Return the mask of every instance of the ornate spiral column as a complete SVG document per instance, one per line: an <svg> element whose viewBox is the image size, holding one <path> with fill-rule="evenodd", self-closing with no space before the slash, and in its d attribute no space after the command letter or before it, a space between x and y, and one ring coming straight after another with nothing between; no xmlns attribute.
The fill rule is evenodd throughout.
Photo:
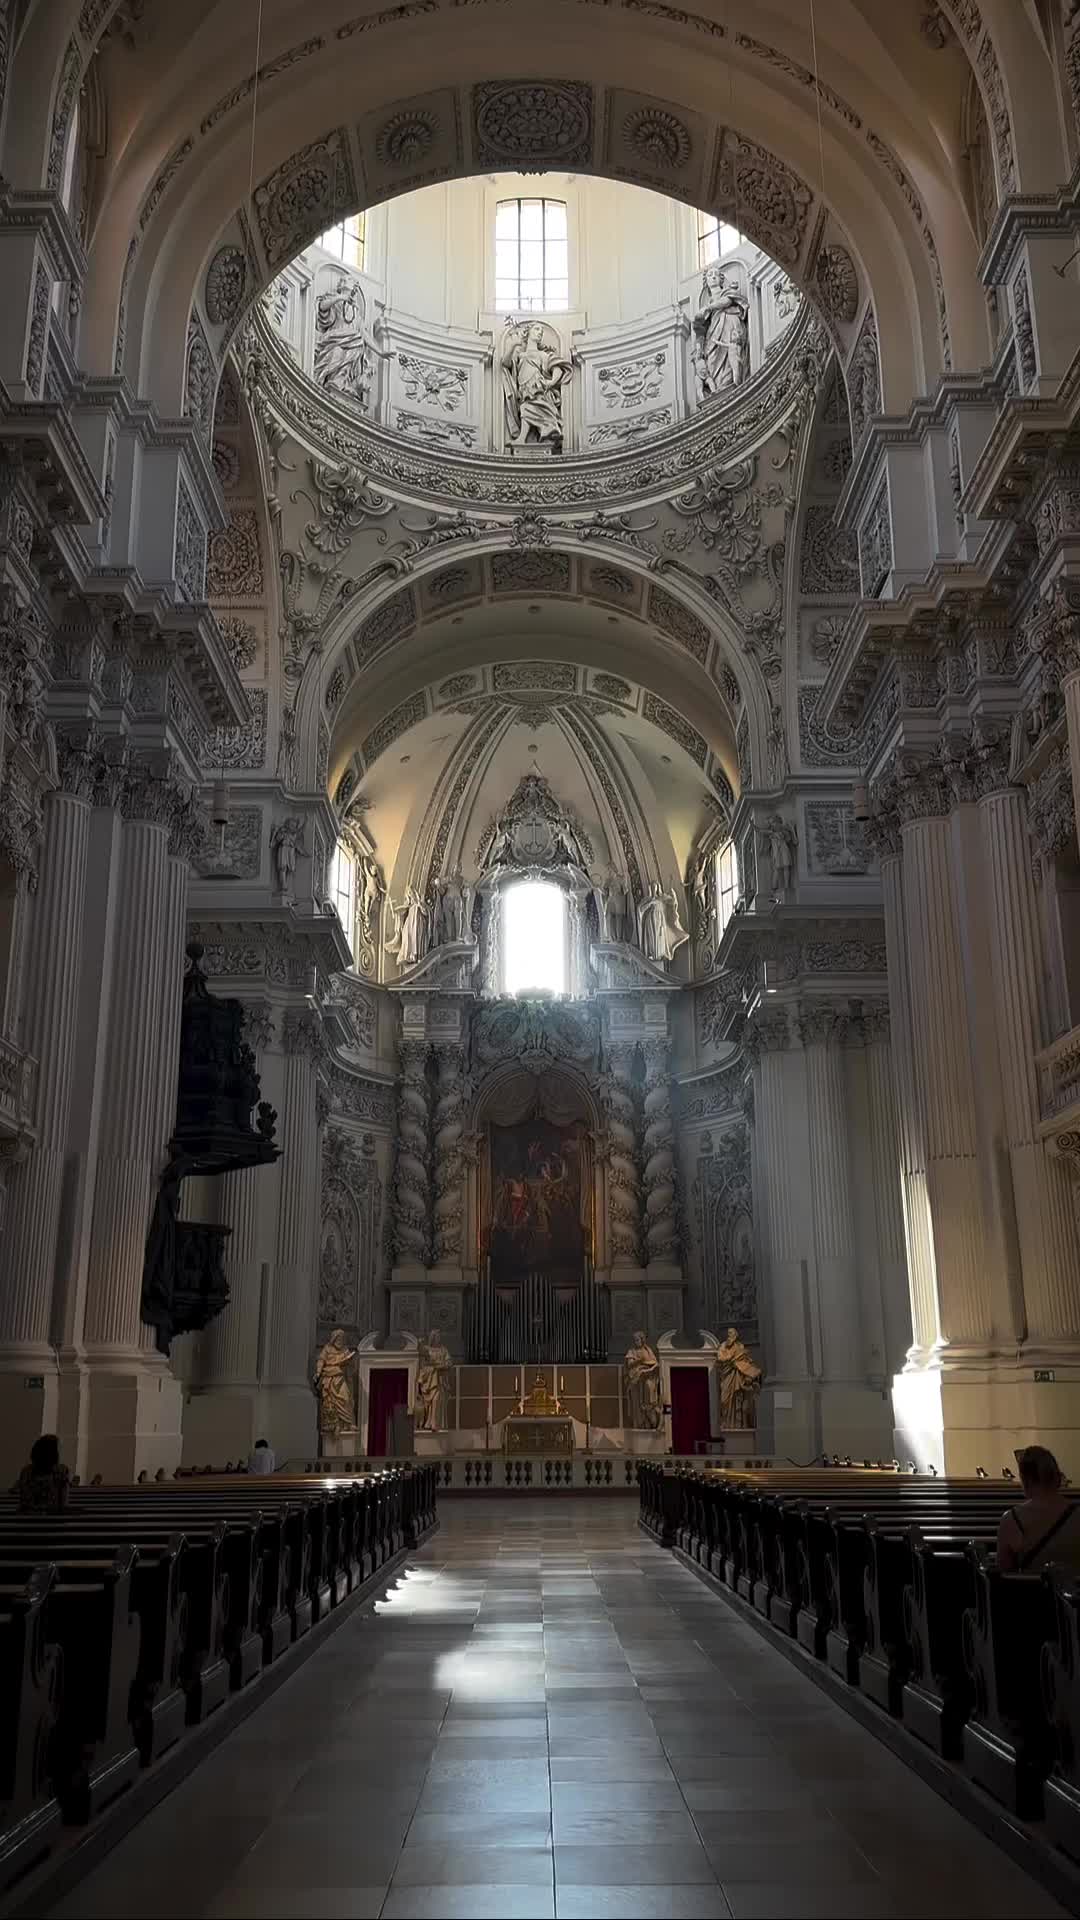
<svg viewBox="0 0 1080 1920"><path fill-rule="evenodd" d="M936 1275L927 1183L925 1121L915 1063L912 996L903 895L903 870L899 819L893 811L878 816L890 1007L891 1052L895 1075L896 1135L913 1338L907 1361L911 1367L923 1365L939 1341Z"/></svg>
<svg viewBox="0 0 1080 1920"><path fill-rule="evenodd" d="M428 1064L428 1044L424 1039L403 1039L400 1049L401 1075L399 1086L398 1142L394 1194L394 1262L400 1266L426 1267L429 1263L431 1243L430 1222L431 1197L430 1180L430 1130Z"/></svg>
<svg viewBox="0 0 1080 1920"><path fill-rule="evenodd" d="M434 1137L434 1182L433 1259L436 1266L460 1268L462 1261L465 1201L465 1159L463 1150L464 1078L464 1048L459 1041L438 1041L434 1049L437 1071L433 1133Z"/></svg>
<svg viewBox="0 0 1080 1920"><path fill-rule="evenodd" d="M642 1183L646 1197L645 1239L648 1264L678 1267L682 1264L677 1206L677 1181L674 1127L671 1096L669 1044L665 1037L644 1044L645 1072L643 1151L644 1167Z"/></svg>
<svg viewBox="0 0 1080 1920"><path fill-rule="evenodd" d="M862 1348L851 1186L846 1093L841 1046L842 1030L835 1008L816 1006L801 1009L797 1023L806 1061L810 1168L822 1340L821 1373L825 1380L852 1382L862 1374Z"/></svg>
<svg viewBox="0 0 1080 1920"><path fill-rule="evenodd" d="M900 797L904 855L903 904L911 986L916 1073L925 1117L927 1185L936 1267L941 1345L985 1353L993 1337L993 1314L983 1276L982 1200L977 1152L978 1137L963 966L953 872L947 793L939 769L928 767L914 772L905 782Z"/></svg>
<svg viewBox="0 0 1080 1920"><path fill-rule="evenodd" d="M978 758L978 777L983 791L978 803L992 900L990 958L1017 1231L1021 1258L1028 1341L1040 1344L1063 1342L1075 1347L1080 1316L1080 1244L1068 1170L1039 1135L1040 1103L1035 1056L1046 1039L1040 924L1033 882L1025 796L1007 783L1007 755L1000 741L985 745Z"/></svg>
<svg viewBox="0 0 1080 1920"><path fill-rule="evenodd" d="M625 1043L609 1046L607 1054L608 1075L605 1095L608 1123L608 1214L612 1267L640 1267L642 1250L640 1149L637 1105L633 1080L635 1044Z"/></svg>

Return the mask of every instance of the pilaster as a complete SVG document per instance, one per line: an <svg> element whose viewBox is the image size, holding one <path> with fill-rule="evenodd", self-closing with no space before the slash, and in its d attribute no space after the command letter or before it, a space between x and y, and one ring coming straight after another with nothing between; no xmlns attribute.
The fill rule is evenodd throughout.
<svg viewBox="0 0 1080 1920"><path fill-rule="evenodd" d="M846 1094L841 1046L842 1028L836 1010L828 1006L803 1006L797 1020L806 1066L810 1171L821 1331L821 1374L825 1381L855 1382L862 1372L859 1286L857 1282Z"/></svg>
<svg viewBox="0 0 1080 1920"><path fill-rule="evenodd" d="M610 1266L640 1274L642 1259L641 1159L642 1141L633 1073L637 1049L636 1043L629 1041L609 1044L606 1055L608 1072L605 1090L608 1142L607 1181Z"/></svg>

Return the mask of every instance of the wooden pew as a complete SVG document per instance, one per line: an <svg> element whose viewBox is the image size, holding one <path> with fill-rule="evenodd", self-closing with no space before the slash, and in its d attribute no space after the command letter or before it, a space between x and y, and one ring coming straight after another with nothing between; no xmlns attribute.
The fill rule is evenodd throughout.
<svg viewBox="0 0 1080 1920"><path fill-rule="evenodd" d="M49 1750L60 1707L62 1680L59 1650L45 1641L43 1608L57 1577L51 1565L38 1566L20 1589L0 1594L0 1889L5 1890L48 1855L59 1834L62 1816L49 1769Z"/></svg>

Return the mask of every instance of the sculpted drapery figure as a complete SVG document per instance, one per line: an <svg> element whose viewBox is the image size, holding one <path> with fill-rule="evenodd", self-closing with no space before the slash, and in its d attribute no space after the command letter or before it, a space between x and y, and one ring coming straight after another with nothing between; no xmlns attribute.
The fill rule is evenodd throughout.
<svg viewBox="0 0 1080 1920"><path fill-rule="evenodd" d="M416 1387L416 1430L426 1432L446 1431L449 1421L450 1380L452 1361L439 1330L434 1330L420 1347Z"/></svg>
<svg viewBox="0 0 1080 1920"><path fill-rule="evenodd" d="M729 1326L724 1342L717 1348L720 1394L720 1424L722 1428L737 1429L753 1428L756 1424L756 1400L762 1385L763 1375L734 1328Z"/></svg>
<svg viewBox="0 0 1080 1920"><path fill-rule="evenodd" d="M501 357L507 441L514 446L548 442L558 451L563 440L562 403L563 389L572 376L572 361L561 354L551 329L539 322L509 324L504 339Z"/></svg>
<svg viewBox="0 0 1080 1920"><path fill-rule="evenodd" d="M303 837L303 822L298 816L288 816L273 830L270 843L275 862L279 891L284 895L291 895L298 854L305 851Z"/></svg>
<svg viewBox="0 0 1080 1920"><path fill-rule="evenodd" d="M364 326L365 304L361 288L346 275L340 274L332 291L321 294L316 303L314 366L315 380L326 389L366 405L372 378L368 344Z"/></svg>
<svg viewBox="0 0 1080 1920"><path fill-rule="evenodd" d="M623 1363L628 1423L633 1429L657 1431L661 1426L663 1421L660 1364L643 1331L638 1330L633 1337L633 1344L626 1352Z"/></svg>
<svg viewBox="0 0 1080 1920"><path fill-rule="evenodd" d="M641 948L647 959L666 964L688 937L679 919L677 896L672 888L665 892L657 881L637 909Z"/></svg>
<svg viewBox="0 0 1080 1920"><path fill-rule="evenodd" d="M319 1431L329 1436L357 1428L353 1389L347 1371L357 1351L349 1347L344 1331L339 1328L333 1332L317 1357L314 1386L319 1402Z"/></svg>
<svg viewBox="0 0 1080 1920"><path fill-rule="evenodd" d="M386 951L395 955L402 967L410 966L422 958L427 950L430 919L429 911L416 888L411 885L406 888L404 903L400 906L390 905L397 922L394 934L386 943Z"/></svg>
<svg viewBox="0 0 1080 1920"><path fill-rule="evenodd" d="M692 357L699 400L704 401L741 383L749 372L748 305L734 279L728 277L715 261L705 268L697 311L693 318L694 345Z"/></svg>
<svg viewBox="0 0 1080 1920"><path fill-rule="evenodd" d="M765 826L758 834L759 845L769 858L772 871L772 893L781 899L790 888L795 855L796 837L794 828L784 822L780 814L774 813L769 816Z"/></svg>

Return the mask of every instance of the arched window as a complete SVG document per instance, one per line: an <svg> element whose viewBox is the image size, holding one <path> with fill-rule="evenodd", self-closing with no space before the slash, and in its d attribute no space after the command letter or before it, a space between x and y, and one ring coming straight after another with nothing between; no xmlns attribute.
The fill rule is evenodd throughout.
<svg viewBox="0 0 1080 1920"><path fill-rule="evenodd" d="M495 308L499 312L567 311L569 303L567 208L562 201L534 198L514 198L497 202L495 217Z"/></svg>
<svg viewBox="0 0 1080 1920"><path fill-rule="evenodd" d="M717 941L721 938L733 914L738 894L738 866L734 843L729 841L717 853L716 864Z"/></svg>
<svg viewBox="0 0 1080 1920"><path fill-rule="evenodd" d="M698 267L702 269L709 264L724 257L745 241L746 237L734 227L722 221L715 215L700 209L697 216L698 226L697 243Z"/></svg>
<svg viewBox="0 0 1080 1920"><path fill-rule="evenodd" d="M336 911L346 934L355 965L356 863L351 851L340 841L335 850L330 868L329 881L329 898Z"/></svg>
<svg viewBox="0 0 1080 1920"><path fill-rule="evenodd" d="M349 218L337 223L320 236L316 244L345 263L362 271L365 265L366 216L363 211Z"/></svg>
<svg viewBox="0 0 1080 1920"><path fill-rule="evenodd" d="M538 989L560 995L567 991L567 926L566 897L562 888L548 881L521 881L506 888L502 897L503 992L510 995L523 994Z"/></svg>

